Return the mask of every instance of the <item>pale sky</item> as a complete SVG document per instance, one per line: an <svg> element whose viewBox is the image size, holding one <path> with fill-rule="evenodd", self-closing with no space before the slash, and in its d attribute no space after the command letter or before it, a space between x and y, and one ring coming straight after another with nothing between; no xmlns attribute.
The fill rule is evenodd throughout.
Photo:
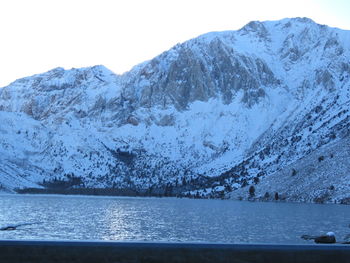
<svg viewBox="0 0 350 263"><path fill-rule="evenodd" d="M318 23L350 30L350 1L346 0L214 0L60 0L0 0L0 88L19 78L47 71L56 67L63 67L67 69L74 67L84 67L103 64L116 73L120 74L130 69L137 64L150 59L177 44L207 32L239 29L251 20L276 20L288 17L309 17Z"/></svg>

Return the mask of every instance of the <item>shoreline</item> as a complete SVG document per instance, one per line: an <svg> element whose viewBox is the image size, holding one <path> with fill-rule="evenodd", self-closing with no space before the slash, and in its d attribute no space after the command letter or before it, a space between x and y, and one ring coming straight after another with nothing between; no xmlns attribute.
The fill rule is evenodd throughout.
<svg viewBox="0 0 350 263"><path fill-rule="evenodd" d="M168 195L156 194L142 193L135 191L122 189L104 188L84 188L62 189L55 189L33 188L25 188L23 189L15 189L13 193L5 192L0 192L0 195L41 195L74 196L83 196L90 197L88 196L99 197L119 197L148 198L179 198L213 200L225 200L241 202L246 202L279 203L308 204L331 205L349 205L350 203L346 202L336 201L322 202L322 203L305 200L295 200L297 199L289 200L286 198L275 200L271 198L255 197L241 198L233 197L223 198L203 197L184 195Z"/></svg>

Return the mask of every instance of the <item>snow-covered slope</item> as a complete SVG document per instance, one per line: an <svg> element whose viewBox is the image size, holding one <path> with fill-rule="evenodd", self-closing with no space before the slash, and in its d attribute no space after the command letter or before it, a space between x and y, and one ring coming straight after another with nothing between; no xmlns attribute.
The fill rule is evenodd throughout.
<svg viewBox="0 0 350 263"><path fill-rule="evenodd" d="M349 190L350 184L349 180L350 162L348 161L350 157L350 139L345 139L330 143L316 150L297 161L283 168L277 172L265 178L255 186L255 198L263 200L274 200L276 192L279 199L291 201L316 202L320 203L337 201L348 204L350 203L349 194ZM241 199L241 198L248 199L248 194L250 186L246 186L230 194L232 198Z"/></svg>
<svg viewBox="0 0 350 263"><path fill-rule="evenodd" d="M2 188L11 190L17 187L42 187L61 180L74 181L75 187L110 187L128 189L149 194L186 194L219 197L235 197L235 189L259 182L255 187L265 184L274 189L272 178L291 165L306 164L305 158L316 151L320 151L335 143L341 144L349 138L350 70L350 32L317 24L306 17L265 22L251 22L238 31L215 32L206 34L178 45L149 61L142 63L123 75L116 75L101 65L90 68L66 70L58 68L45 73L21 79L0 90L1 150L0 180ZM342 195L334 194L333 199L346 198ZM324 172L332 171L332 162ZM337 184L337 177L333 176L333 186ZM315 192L320 184L313 185ZM282 180L278 185L289 183Z"/></svg>

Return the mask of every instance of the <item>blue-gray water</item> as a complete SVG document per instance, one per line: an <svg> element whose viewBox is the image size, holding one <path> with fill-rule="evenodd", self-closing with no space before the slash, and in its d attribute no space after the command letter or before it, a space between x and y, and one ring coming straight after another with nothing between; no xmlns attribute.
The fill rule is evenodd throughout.
<svg viewBox="0 0 350 263"><path fill-rule="evenodd" d="M330 231L335 232L337 239L342 240L350 231L350 207L342 205L328 205L281 203L241 202L225 200L200 200L165 198L132 198L81 196L33 195L0 195L0 227L12 224L35 222L41 222L40 224L23 226L13 231L0 231L0 239L70 240L96 240L198 242L241 243L279 243L285 244L310 243L299 238L304 234L321 234Z"/></svg>

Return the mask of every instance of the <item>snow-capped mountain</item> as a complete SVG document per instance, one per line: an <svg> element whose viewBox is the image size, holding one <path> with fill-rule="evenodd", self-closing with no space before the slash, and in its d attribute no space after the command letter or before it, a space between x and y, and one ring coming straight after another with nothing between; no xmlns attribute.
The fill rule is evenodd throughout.
<svg viewBox="0 0 350 263"><path fill-rule="evenodd" d="M350 32L317 24L306 17L265 22L251 22L238 31L215 32L206 34L178 45L149 61L142 63L123 75L116 75L103 66L66 70L58 68L45 73L18 80L0 90L0 182L3 189L12 190L16 188L60 186L126 189L145 194L185 194L214 197L248 197L248 186L254 184L256 196L277 191L286 199L316 201L323 196L324 190L329 192L325 201L346 200L350 176L350 169L347 163L349 134L350 76ZM309 198L290 190L307 181ZM319 170L307 168L321 165L323 177L319 177ZM344 169L335 173L341 162ZM332 150L332 162L326 161ZM276 186L271 178L278 178ZM326 178L327 183L316 183Z"/></svg>

